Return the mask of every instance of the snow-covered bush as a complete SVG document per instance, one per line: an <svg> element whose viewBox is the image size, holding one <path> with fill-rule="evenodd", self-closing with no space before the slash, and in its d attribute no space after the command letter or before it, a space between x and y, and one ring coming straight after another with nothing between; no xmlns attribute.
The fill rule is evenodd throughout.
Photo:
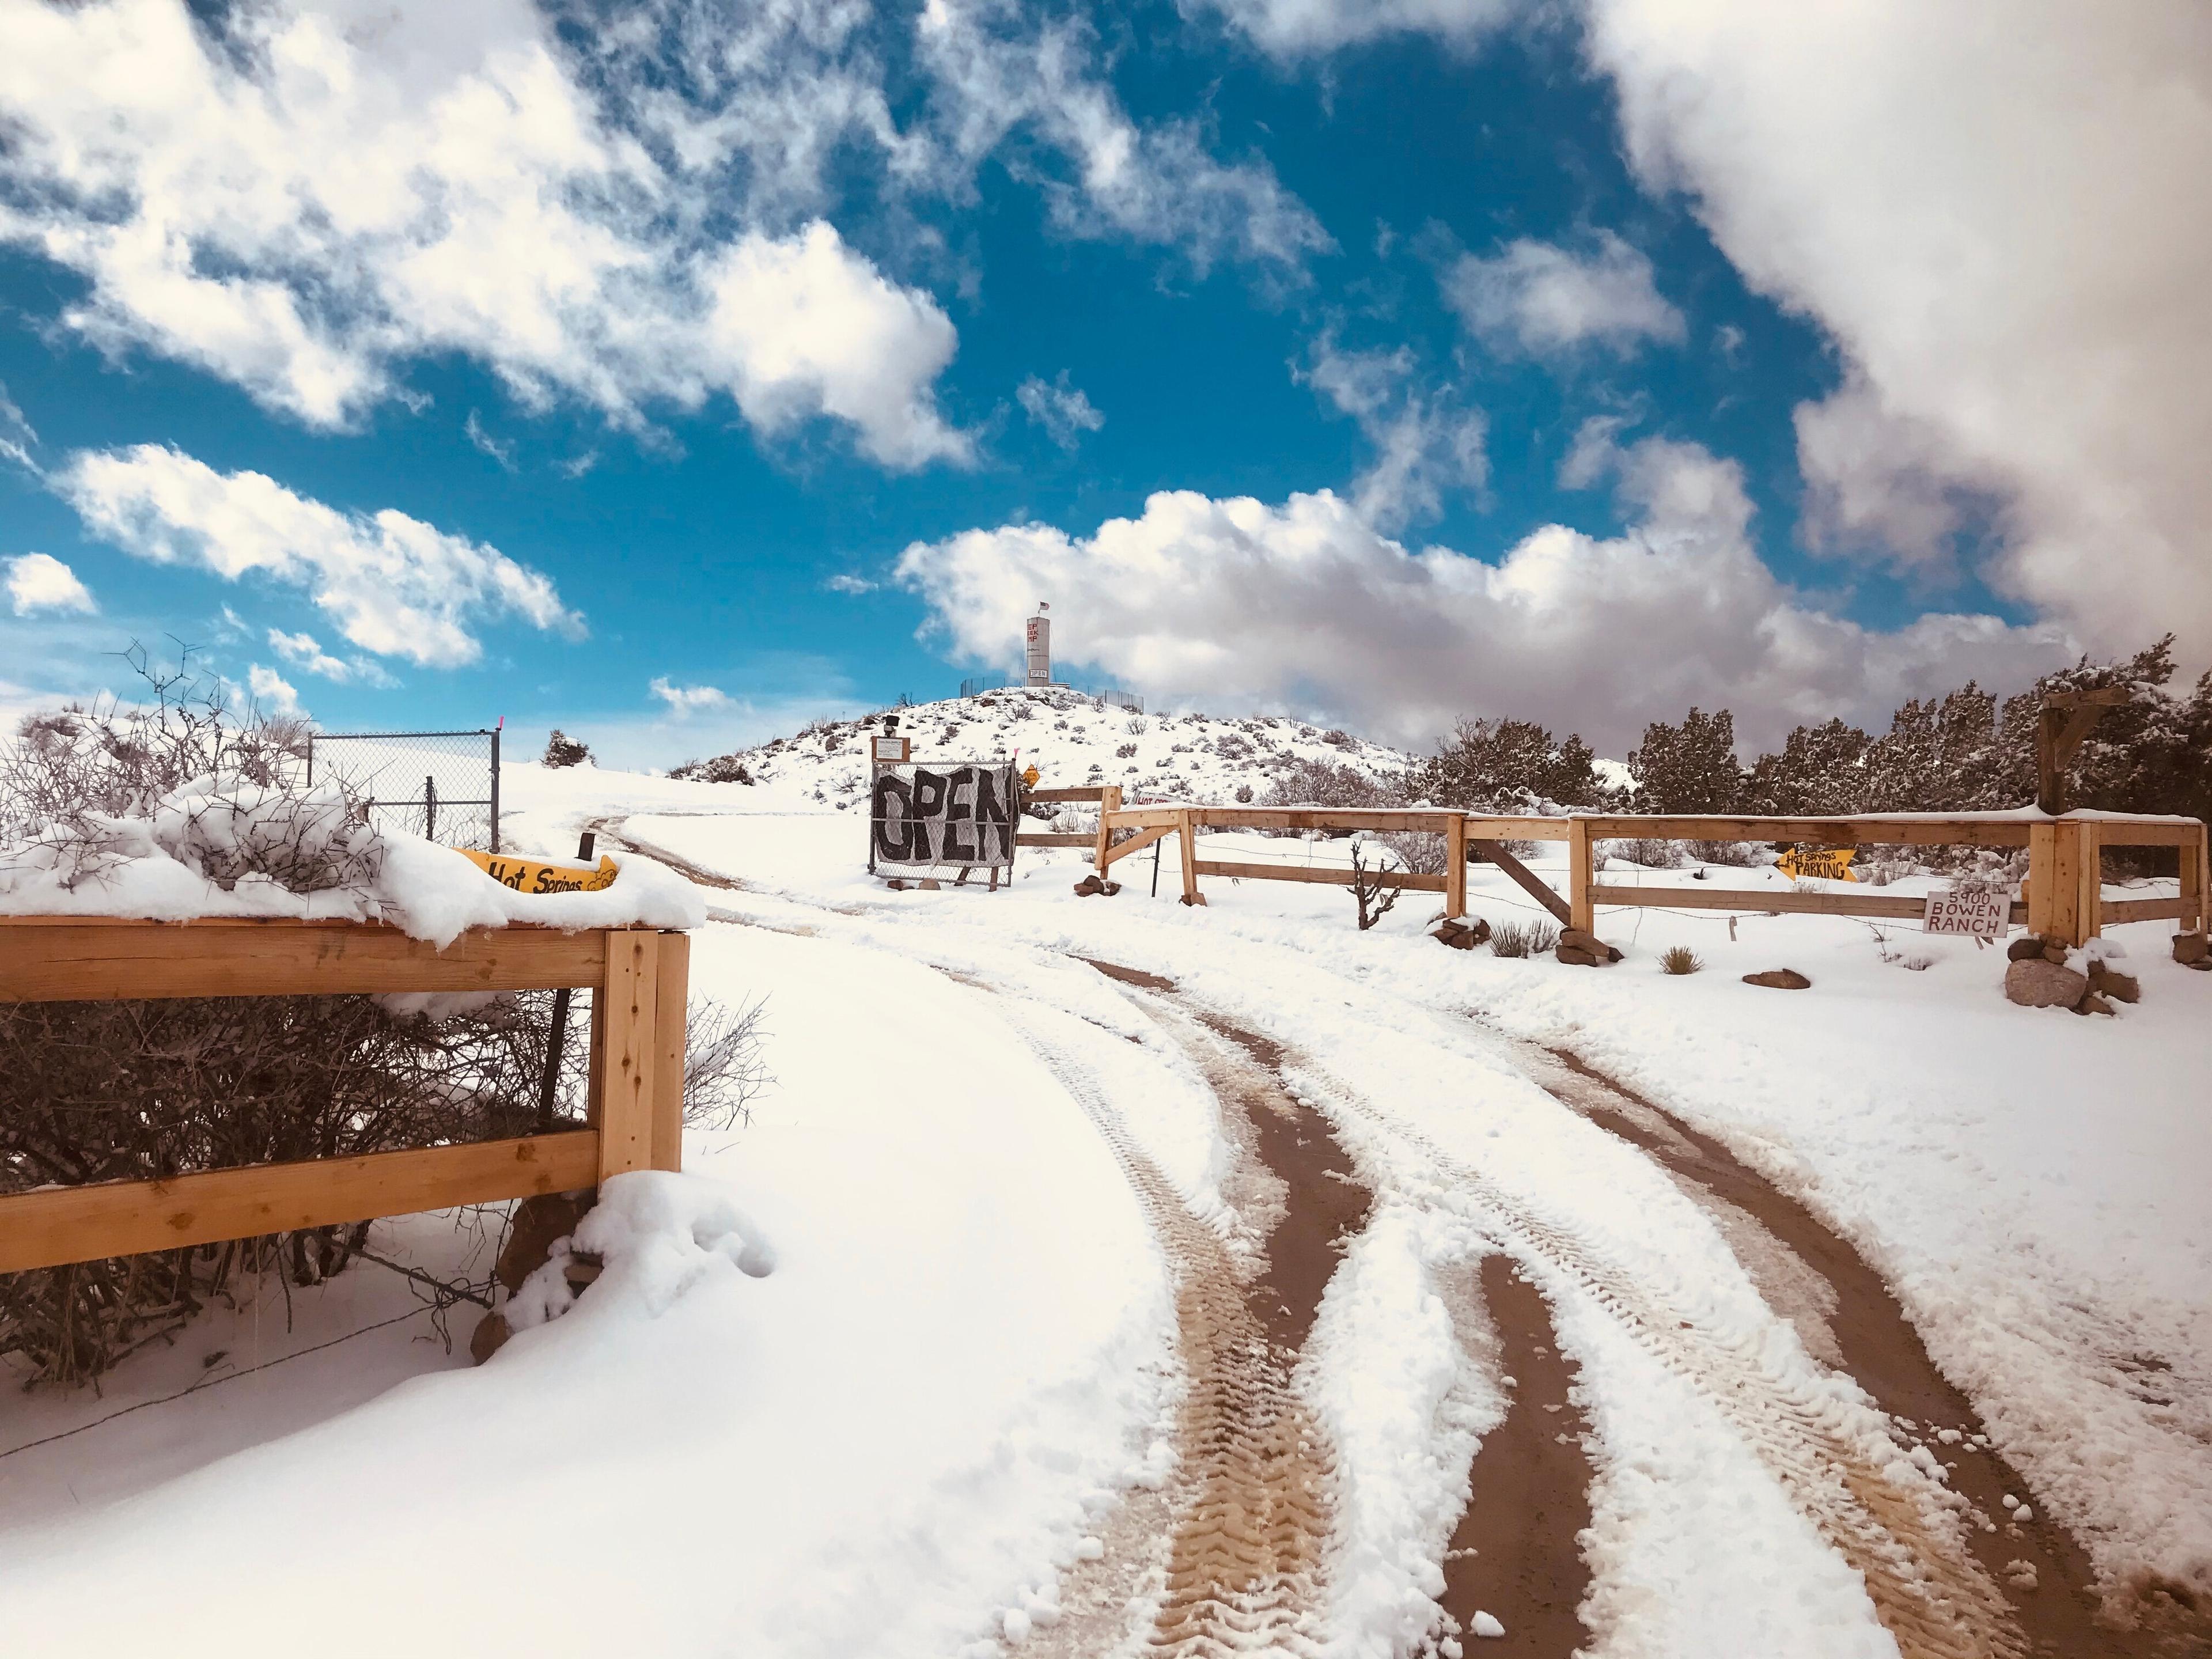
<svg viewBox="0 0 2212 1659"><path fill-rule="evenodd" d="M544 765L551 769L569 768L592 759L587 744L570 738L558 727L551 731L542 760Z"/></svg>

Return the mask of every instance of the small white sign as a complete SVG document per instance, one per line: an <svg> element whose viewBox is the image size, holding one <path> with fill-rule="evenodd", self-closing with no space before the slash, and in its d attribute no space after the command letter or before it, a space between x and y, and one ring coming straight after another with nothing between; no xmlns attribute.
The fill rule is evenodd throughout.
<svg viewBox="0 0 2212 1659"><path fill-rule="evenodd" d="M878 737L873 739L873 757L878 762L902 763L907 757L906 739L896 737Z"/></svg>
<svg viewBox="0 0 2212 1659"><path fill-rule="evenodd" d="M1977 887L1936 890L1927 894L1924 915L1924 932L1933 934L1958 934L1995 939L2004 937L2009 922L2010 895L1999 888Z"/></svg>

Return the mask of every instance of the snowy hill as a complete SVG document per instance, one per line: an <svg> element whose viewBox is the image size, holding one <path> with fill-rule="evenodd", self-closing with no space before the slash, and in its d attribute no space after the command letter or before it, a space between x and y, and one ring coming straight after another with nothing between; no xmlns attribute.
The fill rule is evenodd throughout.
<svg viewBox="0 0 2212 1659"><path fill-rule="evenodd" d="M1352 767L1378 780L1399 776L1413 763L1413 756L1338 732L1285 718L1134 714L1066 688L1008 688L893 710L918 762L1012 758L1036 764L1045 787L1118 784L1128 800L1162 799L1223 805L1264 793L1268 782L1304 760ZM798 734L677 769L673 776L783 786L840 809L864 797L867 782L866 734L882 718L817 723Z"/></svg>

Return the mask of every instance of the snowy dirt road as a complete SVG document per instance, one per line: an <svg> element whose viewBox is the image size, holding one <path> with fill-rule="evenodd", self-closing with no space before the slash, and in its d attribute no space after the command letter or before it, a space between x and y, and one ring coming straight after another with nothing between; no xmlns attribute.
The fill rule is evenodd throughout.
<svg viewBox="0 0 2212 1659"><path fill-rule="evenodd" d="M1211 1203L1195 1207L1157 1167L1079 1033L1087 1018L1014 963L984 963L866 902L818 906L787 890L717 920L893 939L997 1001L1113 1150L1171 1267L1185 1393L1173 1440L1175 1475L1066 1575L1057 1628L1016 1631L1040 1653L1320 1653L1819 1652L1948 1659L2203 1652L2203 1632L2183 1607L2106 1619L2089 1557L2058 1524L2010 1514L2027 1483L1994 1452L1970 1401L1942 1376L1889 1289L1845 1242L1723 1146L1576 1058L1407 1006L1389 1011L1385 1044L1292 1009L1218 1006L1166 975L1064 948L1110 980L1145 1030L1120 1035L1179 1054L1210 1091L1227 1158ZM1510 1078L1551 1115L1523 1133L1583 1140L1571 1169L1499 1170L1443 1107L1470 1075ZM1433 1291L1453 1352L1395 1346L1385 1280L1412 1265ZM1303 963L1313 1004L1367 1005L1376 994ZM641 836L624 842L729 892L732 880ZM1657 1229L1620 1225L1621 1206L1665 1212Z"/></svg>

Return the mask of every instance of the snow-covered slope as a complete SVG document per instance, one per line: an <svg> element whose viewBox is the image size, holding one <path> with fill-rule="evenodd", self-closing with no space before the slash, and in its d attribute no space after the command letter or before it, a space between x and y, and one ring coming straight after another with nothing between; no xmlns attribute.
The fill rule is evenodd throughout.
<svg viewBox="0 0 2212 1659"><path fill-rule="evenodd" d="M1119 785L1128 799L1167 799L1207 804L1232 803L1243 787L1263 794L1268 781L1305 760L1350 766L1379 780L1403 774L1414 757L1345 733L1285 718L1133 714L1065 688L1012 688L893 710L918 762L1012 757L1037 765L1044 786ZM880 715L823 724L710 763L708 776L732 775L738 766L755 783L794 786L811 799L842 807L864 798L867 780L867 733L880 729Z"/></svg>

